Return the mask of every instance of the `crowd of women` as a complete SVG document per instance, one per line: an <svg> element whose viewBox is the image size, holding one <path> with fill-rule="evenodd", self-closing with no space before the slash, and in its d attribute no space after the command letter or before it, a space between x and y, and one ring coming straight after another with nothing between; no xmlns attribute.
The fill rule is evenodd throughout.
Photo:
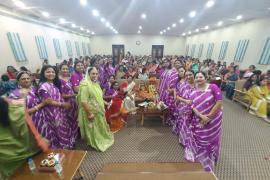
<svg viewBox="0 0 270 180"><path fill-rule="evenodd" d="M170 112L166 123L171 126L173 131L178 137L185 150L185 158L190 161L200 161L206 170L212 171L218 159L220 150L222 115L222 94L220 88L214 83L208 84L210 80L215 80L216 76L222 77L225 83L226 95L232 91L230 88L239 76L234 76L238 68L232 64L227 67L225 63L215 63L210 60L206 60L202 63L196 59L192 59L181 56L169 56L162 59L153 59L149 56L140 56L132 57L129 53L124 59L115 64L110 56L99 56L77 59L73 62L72 58L52 67L46 59L35 75L23 66L18 72L12 65L7 68L7 74L3 75L5 85L0 92L6 97L0 99L0 126L1 130L0 145L0 168L4 176L10 176L21 162L26 158L36 153L38 148L45 151L49 148L55 148L70 149L74 148L76 140L81 137L88 145L97 150L103 152L113 145L114 141L113 133L118 131L125 125L128 113L136 113L135 101L138 94L134 90L135 85L134 78L145 80L156 78L160 78L158 101L162 101L167 105ZM154 92L146 91L145 84L140 87L140 95L146 100L157 100ZM261 91L258 93L269 93L264 89L259 89L249 85L252 91ZM246 75L250 72L249 79L253 78L253 73L247 70ZM259 116L259 112L263 111L261 106L255 113ZM12 85L12 79L16 79L16 85ZM119 79L128 79L120 84ZM257 102L251 110L256 110ZM261 85L266 84L262 78Z"/></svg>

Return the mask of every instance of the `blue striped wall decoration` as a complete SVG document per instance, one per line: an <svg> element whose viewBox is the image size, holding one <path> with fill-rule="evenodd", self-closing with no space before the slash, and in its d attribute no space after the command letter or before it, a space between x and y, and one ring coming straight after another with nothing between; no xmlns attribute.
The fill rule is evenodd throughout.
<svg viewBox="0 0 270 180"><path fill-rule="evenodd" d="M220 49L219 58L217 59L221 60L224 60L226 56L227 49L228 47L229 41L222 41L221 48Z"/></svg>
<svg viewBox="0 0 270 180"><path fill-rule="evenodd" d="M81 56L79 44L78 42L75 42L76 53L78 57Z"/></svg>
<svg viewBox="0 0 270 180"><path fill-rule="evenodd" d="M190 56L193 57L194 57L195 50L196 48L196 44L193 44L191 48Z"/></svg>
<svg viewBox="0 0 270 180"><path fill-rule="evenodd" d="M66 40L65 43L66 41L66 45L68 56L73 56L73 54L71 42L70 40Z"/></svg>
<svg viewBox="0 0 270 180"><path fill-rule="evenodd" d="M188 56L189 52L189 45L186 45L185 57L186 56Z"/></svg>
<svg viewBox="0 0 270 180"><path fill-rule="evenodd" d="M82 42L82 47L83 55L86 56L86 49L85 44L86 43Z"/></svg>
<svg viewBox="0 0 270 180"><path fill-rule="evenodd" d="M204 49L204 44L200 44L199 46L198 55L197 54L198 58L200 58L202 57L203 47Z"/></svg>
<svg viewBox="0 0 270 180"><path fill-rule="evenodd" d="M239 40L238 44L234 58L234 61L237 62L243 62L244 57L249 44L249 40L247 39L243 39L245 40Z"/></svg>
<svg viewBox="0 0 270 180"><path fill-rule="evenodd" d="M91 53L90 43L87 43L88 54L90 57Z"/></svg>
<svg viewBox="0 0 270 180"><path fill-rule="evenodd" d="M59 39L54 38L53 40L54 50L55 48L55 53L57 58L60 59L62 58L62 55L60 43Z"/></svg>
<svg viewBox="0 0 270 180"><path fill-rule="evenodd" d="M7 35L11 49L16 60L16 61L21 62L27 61L27 60L22 44L20 37L18 33L10 32L8 32Z"/></svg>
<svg viewBox="0 0 270 180"><path fill-rule="evenodd" d="M269 36L266 40L265 44L262 51L260 58L258 63L264 65L269 65L270 63L270 38Z"/></svg>
<svg viewBox="0 0 270 180"><path fill-rule="evenodd" d="M214 47L214 43L209 43L207 52L206 57L207 59L211 59Z"/></svg>
<svg viewBox="0 0 270 180"><path fill-rule="evenodd" d="M48 57L47 49L46 46L45 41L43 36L35 36L35 39L38 50L39 55L40 59L47 59Z"/></svg>

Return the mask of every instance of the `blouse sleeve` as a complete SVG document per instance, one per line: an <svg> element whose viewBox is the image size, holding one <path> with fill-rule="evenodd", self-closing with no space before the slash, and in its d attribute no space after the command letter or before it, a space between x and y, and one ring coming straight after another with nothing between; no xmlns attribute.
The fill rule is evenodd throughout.
<svg viewBox="0 0 270 180"><path fill-rule="evenodd" d="M80 82L81 81L77 78L79 77L76 77L76 74L73 74L70 79L70 81L72 85L72 87L74 87L79 86Z"/></svg>
<svg viewBox="0 0 270 180"><path fill-rule="evenodd" d="M80 90L80 94L82 94L80 96L81 102L88 102L89 96L88 87L86 86L82 86Z"/></svg>
<svg viewBox="0 0 270 180"><path fill-rule="evenodd" d="M222 94L220 89L217 85L213 84L211 84L210 87L216 101L218 101L222 100Z"/></svg>
<svg viewBox="0 0 270 180"><path fill-rule="evenodd" d="M46 88L42 87L44 86L42 84L38 91L38 95L41 99L45 100L44 99L52 98L51 97L49 93Z"/></svg>

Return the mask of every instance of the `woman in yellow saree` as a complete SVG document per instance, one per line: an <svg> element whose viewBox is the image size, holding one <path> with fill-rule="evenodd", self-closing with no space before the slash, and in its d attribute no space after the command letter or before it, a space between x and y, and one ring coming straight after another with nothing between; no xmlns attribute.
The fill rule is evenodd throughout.
<svg viewBox="0 0 270 180"><path fill-rule="evenodd" d="M254 85L249 89L247 93L249 94L252 100L252 105L251 105L249 113L257 116L268 122L270 122L270 121L267 117L267 105L270 101L269 100L267 85L267 78L264 76L262 76L259 81L259 83Z"/></svg>
<svg viewBox="0 0 270 180"><path fill-rule="evenodd" d="M102 152L106 151L109 147L113 145L114 141L114 137L110 130L110 129L106 121L104 103L102 90L97 82L98 76L98 72L95 67L91 67L87 69L87 74L84 80L80 84L78 96L79 114L78 119L79 117L79 125L82 138L85 139L86 143L95 149Z"/></svg>

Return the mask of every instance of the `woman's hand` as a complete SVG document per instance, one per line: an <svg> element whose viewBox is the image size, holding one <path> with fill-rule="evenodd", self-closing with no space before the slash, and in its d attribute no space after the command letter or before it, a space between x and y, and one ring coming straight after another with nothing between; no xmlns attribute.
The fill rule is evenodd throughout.
<svg viewBox="0 0 270 180"><path fill-rule="evenodd" d="M192 104L192 100L185 100L185 103L189 105Z"/></svg>
<svg viewBox="0 0 270 180"><path fill-rule="evenodd" d="M47 105L52 105L53 104L53 100L51 98L47 98L49 99L46 99L42 101L42 105L46 106Z"/></svg>
<svg viewBox="0 0 270 180"><path fill-rule="evenodd" d="M201 124L205 125L206 124L210 121L210 118L208 116L200 114L202 115L200 115L201 121L200 120Z"/></svg>
<svg viewBox="0 0 270 180"><path fill-rule="evenodd" d="M95 116L91 113L90 112L87 116L87 117L89 121L93 121L94 117Z"/></svg>
<svg viewBox="0 0 270 180"><path fill-rule="evenodd" d="M62 103L61 106L62 107L66 109L68 109L72 106L68 103Z"/></svg>

